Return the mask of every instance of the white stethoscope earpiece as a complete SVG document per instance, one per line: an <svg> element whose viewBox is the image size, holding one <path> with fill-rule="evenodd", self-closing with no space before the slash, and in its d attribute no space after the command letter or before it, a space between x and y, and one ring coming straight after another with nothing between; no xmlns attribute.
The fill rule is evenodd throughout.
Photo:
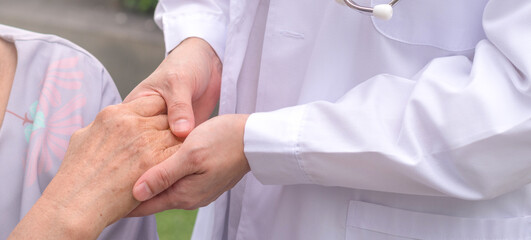
<svg viewBox="0 0 531 240"><path fill-rule="evenodd" d="M373 7L374 8L369 7L365 7L358 4L353 0L335 0L338 2L349 7L358 11L371 14L376 17L380 19L387 20L391 19L393 14L393 6L400 0L392 0L387 4L379 4Z"/></svg>

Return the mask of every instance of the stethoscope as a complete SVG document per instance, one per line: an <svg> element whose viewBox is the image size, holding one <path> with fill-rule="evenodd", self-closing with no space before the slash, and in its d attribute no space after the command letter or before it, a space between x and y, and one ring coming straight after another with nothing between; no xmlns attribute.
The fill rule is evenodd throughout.
<svg viewBox="0 0 531 240"><path fill-rule="evenodd" d="M335 0L338 2L358 11L365 13L371 14L376 17L385 20L390 20L393 14L393 9L392 7L400 0L392 0L387 4L380 4L376 5L373 7L368 7L362 6L358 4L353 0Z"/></svg>

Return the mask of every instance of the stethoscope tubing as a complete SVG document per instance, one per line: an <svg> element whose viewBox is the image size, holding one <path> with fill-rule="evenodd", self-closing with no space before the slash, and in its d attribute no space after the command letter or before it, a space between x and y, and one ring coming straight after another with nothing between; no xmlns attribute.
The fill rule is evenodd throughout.
<svg viewBox="0 0 531 240"><path fill-rule="evenodd" d="M355 1L351 0L343 0L346 5L351 8L357 10L361 12L369 13L373 13L373 9L372 7L368 7L362 6L356 3ZM393 6L400 0L393 0L389 3L387 3L391 6Z"/></svg>

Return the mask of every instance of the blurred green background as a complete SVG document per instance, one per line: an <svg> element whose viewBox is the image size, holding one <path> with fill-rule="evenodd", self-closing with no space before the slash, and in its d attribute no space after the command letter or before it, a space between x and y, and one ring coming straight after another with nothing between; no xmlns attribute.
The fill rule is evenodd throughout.
<svg viewBox="0 0 531 240"><path fill-rule="evenodd" d="M147 14L152 14L156 6L158 1L156 0L121 0L121 3L124 8L134 11Z"/></svg>
<svg viewBox="0 0 531 240"><path fill-rule="evenodd" d="M168 210L161 213L156 214L157 224L157 228L160 240L179 240L190 239L197 212L197 210L188 211L186 210Z"/></svg>

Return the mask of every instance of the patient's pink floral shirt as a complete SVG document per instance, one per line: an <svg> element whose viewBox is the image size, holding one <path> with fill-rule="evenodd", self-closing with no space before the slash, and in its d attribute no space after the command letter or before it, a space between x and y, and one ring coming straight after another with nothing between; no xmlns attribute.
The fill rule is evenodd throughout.
<svg viewBox="0 0 531 240"><path fill-rule="evenodd" d="M34 33L0 25L0 37L16 44L18 59L16 72L0 134L0 239L5 239L40 196L57 171L65 154L71 134L90 123L101 109L108 105L116 104L121 101L119 94L111 78L105 69L93 56L70 42L55 36ZM151 216L143 218L132 218L121 220L106 229L99 239L157 239L155 219Z"/></svg>

